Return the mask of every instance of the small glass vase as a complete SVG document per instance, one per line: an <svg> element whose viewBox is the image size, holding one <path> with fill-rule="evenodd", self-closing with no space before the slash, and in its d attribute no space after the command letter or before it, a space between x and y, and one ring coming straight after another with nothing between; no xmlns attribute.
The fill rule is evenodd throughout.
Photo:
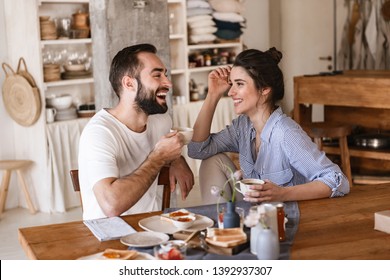
<svg viewBox="0 0 390 280"><path fill-rule="evenodd" d="M226 213L224 213L223 222L224 228L233 228L240 227L240 218L239 214L235 211L235 202L229 201L228 203L227 201L227 206Z"/></svg>
<svg viewBox="0 0 390 280"><path fill-rule="evenodd" d="M264 228L257 234L256 247L257 259L262 260L275 260L279 259L280 249L279 242L277 234L275 234L275 232L269 228Z"/></svg>

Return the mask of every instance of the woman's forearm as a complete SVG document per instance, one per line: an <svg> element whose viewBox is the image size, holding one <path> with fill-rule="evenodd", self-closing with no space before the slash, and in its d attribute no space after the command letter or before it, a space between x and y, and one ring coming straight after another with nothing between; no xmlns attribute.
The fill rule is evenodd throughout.
<svg viewBox="0 0 390 280"><path fill-rule="evenodd" d="M194 127L194 132L193 136L192 141L197 142L201 142L206 140L210 134L212 120L218 103L219 99L213 97L207 96L202 106L195 123L193 129Z"/></svg>

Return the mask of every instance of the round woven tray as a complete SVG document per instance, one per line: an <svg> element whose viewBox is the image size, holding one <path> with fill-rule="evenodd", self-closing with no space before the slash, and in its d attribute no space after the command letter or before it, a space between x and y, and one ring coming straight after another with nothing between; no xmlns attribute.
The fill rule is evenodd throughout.
<svg viewBox="0 0 390 280"><path fill-rule="evenodd" d="M28 81L24 77L20 75L15 73L10 66L6 64L7 67L11 70L12 74L10 74L5 70L5 66L3 62L3 68L6 74L6 78L3 85L3 99L6 110L11 117L19 124L23 126L29 126L35 123L39 117L40 113L41 106L39 92L36 87L32 87Z"/></svg>

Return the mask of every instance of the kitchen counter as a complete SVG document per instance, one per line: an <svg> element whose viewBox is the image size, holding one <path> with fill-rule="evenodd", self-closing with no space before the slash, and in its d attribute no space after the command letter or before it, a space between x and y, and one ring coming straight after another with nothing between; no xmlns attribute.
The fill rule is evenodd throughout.
<svg viewBox="0 0 390 280"><path fill-rule="evenodd" d="M358 127L363 130L372 131L390 131L390 71L385 70L371 71L346 71L342 74L338 75L319 76L304 76L294 77L294 119L300 124L311 121L310 109L308 111L308 105L315 104L320 104L324 105L324 120L327 122L335 122L353 125ZM356 159L351 162L371 168L376 168L381 165L381 173L390 171L390 150L375 150L362 148L350 147L350 156ZM339 154L338 148L332 147L325 147L324 151L330 154ZM382 164L377 164L379 159Z"/></svg>

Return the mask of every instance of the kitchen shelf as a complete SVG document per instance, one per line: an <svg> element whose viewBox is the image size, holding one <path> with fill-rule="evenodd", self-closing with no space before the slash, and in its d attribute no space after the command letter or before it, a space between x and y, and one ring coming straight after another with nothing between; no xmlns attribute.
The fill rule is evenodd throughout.
<svg viewBox="0 0 390 280"><path fill-rule="evenodd" d="M203 67L197 67L188 69L189 72L192 73L209 72L219 67L224 66L230 65L230 66L232 65L228 64L226 65L218 65Z"/></svg>
<svg viewBox="0 0 390 280"><path fill-rule="evenodd" d="M74 4L81 3L88 4L89 2L89 0L38 0L38 5L44 4L69 4L76 3Z"/></svg>
<svg viewBox="0 0 390 280"><path fill-rule="evenodd" d="M46 88L52 87L67 86L85 84L89 84L94 82L94 79L92 78L85 78L81 79L77 79L63 80L51 82L48 82L44 83Z"/></svg>
<svg viewBox="0 0 390 280"><path fill-rule="evenodd" d="M87 38L83 39L66 39L48 40L41 40L41 45L42 47L50 45L60 45L67 44L65 45L76 44L92 44L92 39L90 38Z"/></svg>
<svg viewBox="0 0 390 280"><path fill-rule="evenodd" d="M171 71L170 71L173 87L172 91L174 99L180 99L180 104L184 104L182 101L184 97L185 103L191 102L190 81L193 80L198 86L201 84L206 85L209 72L221 66L222 65L218 65L190 68L189 63L189 59L190 55L203 52L207 50L211 51L215 49L238 53L242 50L242 43L241 38L239 41L219 43L195 44L188 44L187 35L187 13L186 0L168 0L168 5L169 15L173 14L174 21L173 28L174 33L170 34ZM203 92L199 92L200 96L203 96Z"/></svg>
<svg viewBox="0 0 390 280"><path fill-rule="evenodd" d="M213 49L218 48L218 49L223 48L240 48L242 47L242 43L240 42L236 42L232 43L226 43L208 44L190 45L188 45L188 49L191 51L192 50Z"/></svg>

